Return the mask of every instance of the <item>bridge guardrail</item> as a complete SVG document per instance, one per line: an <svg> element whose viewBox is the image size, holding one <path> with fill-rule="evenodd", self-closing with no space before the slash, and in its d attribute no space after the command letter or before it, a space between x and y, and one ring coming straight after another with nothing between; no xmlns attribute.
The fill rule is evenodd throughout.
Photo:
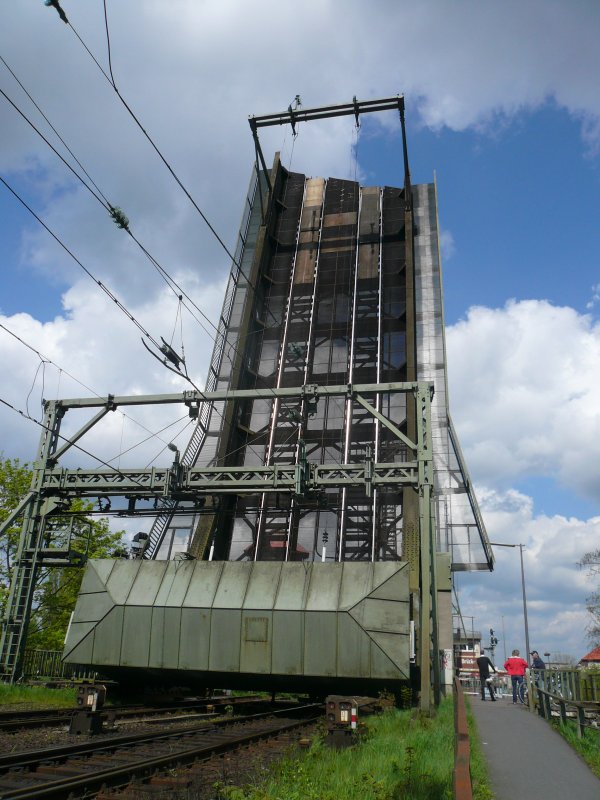
<svg viewBox="0 0 600 800"><path fill-rule="evenodd" d="M30 649L26 649L24 653L23 666L23 677L28 678L56 678L80 680L85 679L95 679L97 672L86 666L62 661L62 651Z"/></svg>

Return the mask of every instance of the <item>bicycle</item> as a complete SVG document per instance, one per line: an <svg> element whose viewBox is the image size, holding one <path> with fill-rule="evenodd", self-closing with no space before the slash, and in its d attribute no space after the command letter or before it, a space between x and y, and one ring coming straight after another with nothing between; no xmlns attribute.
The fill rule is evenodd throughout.
<svg viewBox="0 0 600 800"><path fill-rule="evenodd" d="M519 702L524 705L528 705L528 686L527 681L524 676L521 683L517 685L517 697Z"/></svg>

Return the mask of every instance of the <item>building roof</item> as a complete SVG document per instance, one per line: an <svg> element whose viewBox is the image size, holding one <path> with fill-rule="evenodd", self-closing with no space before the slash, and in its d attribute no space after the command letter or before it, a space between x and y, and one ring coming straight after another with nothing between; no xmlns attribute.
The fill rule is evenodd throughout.
<svg viewBox="0 0 600 800"><path fill-rule="evenodd" d="M588 654L581 658L580 663L585 662L600 662L600 646L598 646L588 653Z"/></svg>

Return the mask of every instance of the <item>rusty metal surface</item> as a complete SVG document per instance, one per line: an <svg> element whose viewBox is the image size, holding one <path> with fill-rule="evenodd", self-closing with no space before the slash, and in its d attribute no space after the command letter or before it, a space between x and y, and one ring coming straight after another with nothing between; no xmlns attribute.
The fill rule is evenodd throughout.
<svg viewBox="0 0 600 800"><path fill-rule="evenodd" d="M463 691L458 678L454 678L454 708L455 730L455 764L453 774L453 794L454 800L472 800L473 796L470 771L470 749L469 732Z"/></svg>

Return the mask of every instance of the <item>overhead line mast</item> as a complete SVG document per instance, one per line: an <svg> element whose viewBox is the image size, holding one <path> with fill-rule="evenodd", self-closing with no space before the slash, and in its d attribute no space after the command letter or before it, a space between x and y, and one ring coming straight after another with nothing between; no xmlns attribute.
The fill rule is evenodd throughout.
<svg viewBox="0 0 600 800"><path fill-rule="evenodd" d="M401 122L405 177L404 188L410 190L410 173L408 163L404 110L404 95L398 95L394 97L377 100L358 101L355 96L351 103L342 104L305 109L288 107L287 111L271 114L257 116L253 115L249 117L249 123L254 142L257 174L260 170L259 162L265 176L271 196L273 190L269 176L270 171L266 164L258 136L258 128L289 124L296 135L296 125L302 122L346 116L354 116L358 128L361 114L393 110L398 110ZM406 194L407 203L412 203L409 190Z"/></svg>

